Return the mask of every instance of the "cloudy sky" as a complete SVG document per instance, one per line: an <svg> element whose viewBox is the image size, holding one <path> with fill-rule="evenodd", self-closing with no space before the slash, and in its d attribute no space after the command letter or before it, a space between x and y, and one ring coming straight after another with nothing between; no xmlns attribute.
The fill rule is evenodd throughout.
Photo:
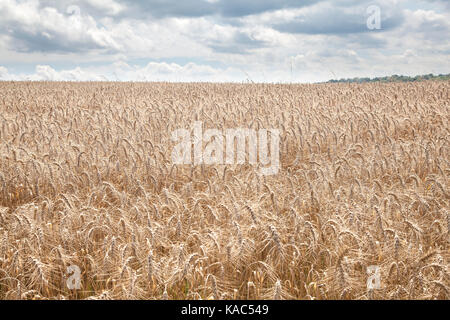
<svg viewBox="0 0 450 320"><path fill-rule="evenodd" d="M140 1L122 0L0 0L0 80L44 80L199 81L312 82L351 77L371 77L398 74L408 75L450 73L450 1L446 0L321 0L144 0ZM379 8L380 25L378 29L376 8Z"/></svg>

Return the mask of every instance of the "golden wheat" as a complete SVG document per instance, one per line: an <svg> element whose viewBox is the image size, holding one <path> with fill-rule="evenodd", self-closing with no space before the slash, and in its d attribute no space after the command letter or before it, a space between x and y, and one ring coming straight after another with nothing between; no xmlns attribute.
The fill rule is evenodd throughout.
<svg viewBox="0 0 450 320"><path fill-rule="evenodd" d="M0 299L449 299L449 128L450 82L429 82L420 83L283 85L279 84L229 84L0 82ZM227 166L223 165L176 166L171 163L171 132L180 128L189 128L195 120L202 121L205 128L279 128L281 132L280 159L281 169L277 175L260 177L256 167L248 164ZM72 264L81 269L81 288L75 291L68 288L66 270ZM381 288L367 290L367 266L380 266Z"/></svg>

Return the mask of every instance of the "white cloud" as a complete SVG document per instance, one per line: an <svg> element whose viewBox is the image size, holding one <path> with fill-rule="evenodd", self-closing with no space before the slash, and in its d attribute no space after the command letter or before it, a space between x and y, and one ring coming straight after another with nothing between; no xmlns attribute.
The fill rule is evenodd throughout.
<svg viewBox="0 0 450 320"><path fill-rule="evenodd" d="M15 75L11 75L6 67L0 66L0 79L4 80L69 81L102 81L109 80L113 81L117 80L136 81L180 81L184 82L201 81L209 81L213 82L224 81L238 81L239 71L232 68L221 69L212 67L207 65L199 65L191 62L184 65L180 65L175 63L156 62L152 62L143 67L131 66L122 61L118 61L112 64L95 68L82 68L78 67L71 69L58 71L48 65L37 65L33 73L24 73Z"/></svg>
<svg viewBox="0 0 450 320"><path fill-rule="evenodd" d="M116 15L125 10L125 6L113 0L84 0L84 2L85 2L97 9L102 10L105 14L110 15Z"/></svg>
<svg viewBox="0 0 450 320"><path fill-rule="evenodd" d="M76 7L72 7L71 14L60 13L57 9L50 7L41 8L38 1L34 0L21 2L14 0L2 0L0 3L0 27L7 30L6 36L10 39L9 44L14 50L23 51L57 51L80 52L91 49L121 50L121 45L115 41L112 33L106 29L99 26L94 18L81 12L78 14Z"/></svg>
<svg viewBox="0 0 450 320"><path fill-rule="evenodd" d="M2 66L0 66L0 79L8 79L10 76L8 72L8 69Z"/></svg>
<svg viewBox="0 0 450 320"><path fill-rule="evenodd" d="M179 81L183 82L198 81L233 81L237 80L236 75L240 72L231 68L222 69L220 68L216 68L206 65L200 65L192 62L182 65L174 63L156 62L151 62L143 67L132 67L127 64L115 64L116 69L114 71L118 78L136 81Z"/></svg>

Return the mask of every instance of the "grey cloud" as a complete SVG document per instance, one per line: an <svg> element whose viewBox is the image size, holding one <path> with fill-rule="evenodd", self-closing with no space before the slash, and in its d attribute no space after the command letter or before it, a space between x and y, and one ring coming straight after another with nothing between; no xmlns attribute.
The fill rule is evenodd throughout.
<svg viewBox="0 0 450 320"><path fill-rule="evenodd" d="M51 34L46 36L43 32L35 33L31 33L16 29L9 35L14 39L11 43L11 48L18 52L43 52L66 53L83 53L81 52L97 49L102 49L106 51L103 53L112 52L116 52L93 41L86 40L86 41L77 40L73 41L69 41L64 35Z"/></svg>
<svg viewBox="0 0 450 320"><path fill-rule="evenodd" d="M267 0L223 0L218 3L218 10L223 16L237 17L260 13L269 11L282 9L289 8L299 8L311 5L321 1L304 0L306 1L290 0L283 0L279 1Z"/></svg>
<svg viewBox="0 0 450 320"><path fill-rule="evenodd" d="M211 40L206 43L212 49L217 52L223 53L242 54L248 54L252 49L256 49L268 46L268 43L262 40L258 40L247 34L239 31L234 34L230 39L226 39L222 41L217 39Z"/></svg>
<svg viewBox="0 0 450 320"><path fill-rule="evenodd" d="M214 4L201 0L185 0L181 1L173 0L161 0L135 1L125 0L121 2L126 4L128 9L124 15L130 16L130 14L134 17L142 19L143 18L181 17L197 17L215 14Z"/></svg>
<svg viewBox="0 0 450 320"><path fill-rule="evenodd" d="M214 15L226 18L244 17L250 15L281 9L300 8L307 7L321 3L330 3L337 8L346 8L358 6L366 8L369 5L378 3L371 0L336 0L332 1L328 0L219 0L215 1L199 0L110 0L123 7L123 9L120 13L112 14L111 6L106 2L100 7L96 1L88 0L39 0L40 8L47 7L52 7L56 8L61 12L65 12L68 7L72 5L76 5L80 7L82 13L88 14L95 17L108 16L116 16L123 19L154 19L170 17L200 17ZM435 3L443 6L449 8L450 2L446 0L421 0L418 2L429 3Z"/></svg>
<svg viewBox="0 0 450 320"><path fill-rule="evenodd" d="M340 8L333 8L330 10L313 12L310 14L306 14L298 17L292 21L277 24L273 24L273 28L281 32L299 34L308 34L312 35L317 34L340 35L357 33L374 32L367 28L367 19L369 15L366 14L365 10L354 10L354 12L347 12ZM396 11L390 16L386 16L385 13L389 11L387 9L381 11L381 31L389 30L401 25L405 19L401 11Z"/></svg>
<svg viewBox="0 0 450 320"><path fill-rule="evenodd" d="M196 17L212 15L216 15L226 17L241 17L265 12L275 10L287 8L301 8L318 2L320 1L306 0L305 1L293 0L221 0L214 2L209 2L205 0L159 0L137 1L125 0L120 2L126 4L133 13L141 18L144 16L151 16L155 18L162 17Z"/></svg>
<svg viewBox="0 0 450 320"><path fill-rule="evenodd" d="M450 1L446 0L420 0L420 2L426 2L440 5L445 8L450 9Z"/></svg>
<svg viewBox="0 0 450 320"><path fill-rule="evenodd" d="M78 6L83 14L88 14L96 17L109 16L114 16L121 19L155 19L171 17L197 17L210 16L214 15L219 17L228 18L242 17L274 10L290 8L300 8L315 4L324 0L255 0L220 0L216 1L198 0L117 0L113 1L125 8L119 13L112 15L108 7L102 8L94 5L95 2L88 0L61 0L57 1L49 0L41 0L39 3L41 8L48 7L53 7L57 9L61 12L66 12L67 8L72 5Z"/></svg>
<svg viewBox="0 0 450 320"><path fill-rule="evenodd" d="M46 7L42 8L38 6L30 6L25 9L29 11L29 17L19 13L23 8L5 5L0 7L0 29L8 41L7 44L9 48L17 52L23 52L27 53L32 52L77 53L98 49L105 53L118 52L119 45L115 42L107 31L98 27L97 22L91 17L83 16L85 17L77 16L73 17L69 14L63 14L54 8Z"/></svg>
<svg viewBox="0 0 450 320"><path fill-rule="evenodd" d="M74 0L60 0L56 1L52 0L39 0L39 7L42 9L48 7L54 8L62 13L66 13L70 7L77 6L80 10L80 14L85 15L89 15L97 18L101 17L110 16L115 16L119 14L119 12L116 12L118 5L123 9L121 11L125 12L126 8L126 4L121 4L122 1L112 0L108 1L104 1L80 0L72 1Z"/></svg>

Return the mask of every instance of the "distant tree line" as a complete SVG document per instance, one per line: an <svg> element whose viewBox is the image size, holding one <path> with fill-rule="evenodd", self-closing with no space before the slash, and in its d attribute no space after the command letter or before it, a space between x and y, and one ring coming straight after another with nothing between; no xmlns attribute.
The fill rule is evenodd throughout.
<svg viewBox="0 0 450 320"><path fill-rule="evenodd" d="M337 80L330 80L326 83L355 83L378 82L411 82L429 80L450 80L450 74L441 74L437 75L431 74L426 75L418 75L414 77L399 75L395 75L382 77L370 78L367 77L363 78L352 78L344 79L344 78Z"/></svg>

